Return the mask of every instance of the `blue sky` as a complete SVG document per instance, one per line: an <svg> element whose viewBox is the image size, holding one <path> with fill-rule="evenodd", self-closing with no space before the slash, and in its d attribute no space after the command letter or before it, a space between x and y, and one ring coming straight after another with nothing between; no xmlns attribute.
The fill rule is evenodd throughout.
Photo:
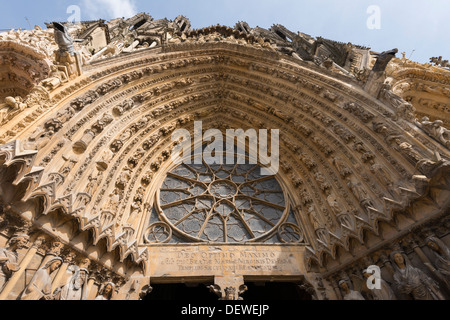
<svg viewBox="0 0 450 320"><path fill-rule="evenodd" d="M194 28L199 28L217 24L221 24L233 27L237 21L247 21L251 27L258 26L268 28L274 24L281 24L293 31L301 31L315 37L320 36L334 40L368 46L377 52L397 48L413 60L424 63L429 61L430 57L442 55L446 59L450 59L450 0L288 0L229 0L225 1L205 0L56 0L14 0L12 1L3 1L0 16L0 29L21 28L29 28L28 20L31 26L37 25L44 26L44 22L59 21L66 21L73 13L67 13L68 6L75 5L79 7L82 20L109 19L121 16L128 16L138 12L146 12L156 19L166 18L173 19L180 14L189 18ZM378 6L380 14L380 29L368 29L367 24L373 13L366 12L371 5Z"/></svg>

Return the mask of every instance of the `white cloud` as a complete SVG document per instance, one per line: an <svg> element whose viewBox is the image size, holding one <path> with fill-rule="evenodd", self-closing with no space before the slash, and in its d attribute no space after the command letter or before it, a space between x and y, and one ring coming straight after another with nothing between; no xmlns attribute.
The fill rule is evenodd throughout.
<svg viewBox="0 0 450 320"><path fill-rule="evenodd" d="M83 8L82 15L84 17L88 17L88 19L104 19L123 18L121 17L127 18L131 17L137 14L137 10L136 5L134 0L82 0L82 4Z"/></svg>

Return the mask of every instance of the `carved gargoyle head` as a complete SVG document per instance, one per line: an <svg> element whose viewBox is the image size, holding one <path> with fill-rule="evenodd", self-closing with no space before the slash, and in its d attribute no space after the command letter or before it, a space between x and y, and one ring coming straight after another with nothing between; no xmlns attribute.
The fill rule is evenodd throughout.
<svg viewBox="0 0 450 320"><path fill-rule="evenodd" d="M66 27L63 25L57 22L53 22L54 30L54 37L57 44L59 48L59 54L63 54L67 52L71 55L75 54L74 53L74 49L73 45L74 41L70 35Z"/></svg>
<svg viewBox="0 0 450 320"><path fill-rule="evenodd" d="M397 49L391 49L393 50L386 51L379 54L378 55L377 60L372 70L372 71L377 72L383 72L385 71L387 66L391 60L395 57L399 50Z"/></svg>

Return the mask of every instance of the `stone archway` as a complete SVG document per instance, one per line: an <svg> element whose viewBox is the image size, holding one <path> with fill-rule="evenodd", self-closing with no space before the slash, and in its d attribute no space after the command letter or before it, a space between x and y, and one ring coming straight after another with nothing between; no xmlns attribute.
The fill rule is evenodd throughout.
<svg viewBox="0 0 450 320"><path fill-rule="evenodd" d="M445 190L447 163L432 152L440 143L410 127L408 109L399 109L403 104L387 103L368 95L356 80L282 54L243 34L240 42L217 41L204 43L195 40L139 51L132 54L94 63L84 69L83 75L46 95L46 105L32 105L29 112L37 116L19 128L15 118L1 138L8 142L1 151L3 167L18 163L17 175L10 184L25 187L23 198L6 200L13 208L21 199L32 207L27 219L46 227L46 231L120 275L130 288L140 286L171 268L160 260L170 250L183 251L186 244L193 251L215 251L218 245L227 252L261 251L260 243L227 248L220 243L147 244L144 237L159 189L173 166L170 155L175 144L170 137L177 128L193 132L195 121L203 121L205 130L217 129L224 133L228 129L280 129L280 170L277 177L289 199L290 209L304 240L301 244L276 243L266 252L293 257L285 270L265 270L270 274L290 270L291 275L314 277L315 273L338 269L342 263L350 263L366 250L369 242L383 242L383 234L392 234L405 226L400 216L418 201L435 194L429 190ZM428 208L432 215L439 214L446 200L439 194L437 206ZM201 32L211 35L225 31L212 28ZM449 157L448 150L442 149L442 156ZM255 275L261 275L261 270L253 270Z"/></svg>
<svg viewBox="0 0 450 320"><path fill-rule="evenodd" d="M33 30L15 32L11 31L0 36L0 53L1 57L0 80L1 85L0 96L0 101L2 101L8 96L25 98L32 90L37 85L43 80L48 78L51 73L53 51L56 47L51 32L37 27ZM1 119L0 124L7 123Z"/></svg>

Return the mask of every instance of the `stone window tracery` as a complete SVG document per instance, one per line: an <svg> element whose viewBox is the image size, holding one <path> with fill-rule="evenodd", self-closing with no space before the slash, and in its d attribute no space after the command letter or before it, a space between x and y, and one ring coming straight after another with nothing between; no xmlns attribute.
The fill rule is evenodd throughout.
<svg viewBox="0 0 450 320"><path fill-rule="evenodd" d="M262 176L260 172L261 166L251 164L221 165L209 165L203 162L203 164L182 164L169 172L160 189L159 198L160 218L185 239L196 242L227 243L239 243L263 241L278 232L278 240L284 243L299 243L303 241L303 234L300 228L291 223L286 223L290 212L286 196L280 184L275 176Z"/></svg>

